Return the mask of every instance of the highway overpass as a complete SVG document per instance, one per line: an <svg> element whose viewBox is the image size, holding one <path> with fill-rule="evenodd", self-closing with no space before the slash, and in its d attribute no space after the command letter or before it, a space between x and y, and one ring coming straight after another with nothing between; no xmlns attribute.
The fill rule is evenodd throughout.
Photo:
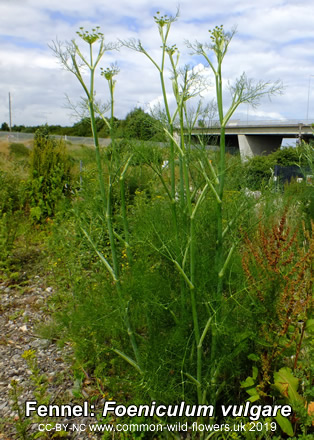
<svg viewBox="0 0 314 440"><path fill-rule="evenodd" d="M227 124L226 131L226 143L227 147L236 148L239 150L242 157L251 157L257 155L268 154L280 148L283 138L292 138L300 140L303 139L308 141L312 138L314 141L314 132L312 127L313 121L299 121L295 120L277 121L251 121L247 122L232 120ZM219 123L214 121L209 125L211 126L194 128L192 131L192 137L201 136L208 136L219 137L220 133Z"/></svg>

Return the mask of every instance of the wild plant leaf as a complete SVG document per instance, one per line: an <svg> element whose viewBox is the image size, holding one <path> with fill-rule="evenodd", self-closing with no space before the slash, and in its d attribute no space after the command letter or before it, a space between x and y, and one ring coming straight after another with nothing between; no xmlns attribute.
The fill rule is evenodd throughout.
<svg viewBox="0 0 314 440"><path fill-rule="evenodd" d="M259 361L260 357L254 353L250 353L252 354L248 355L248 359L253 361L257 361L255 362Z"/></svg>
<svg viewBox="0 0 314 440"><path fill-rule="evenodd" d="M140 373L142 373L142 372L139 366L134 360L124 353L117 349L113 349L113 351L119 355L122 358L126 361L132 366Z"/></svg>
<svg viewBox="0 0 314 440"><path fill-rule="evenodd" d="M256 385L255 382L251 376L247 377L245 381L241 381L240 383L242 388L244 388L248 389L255 386Z"/></svg>
<svg viewBox="0 0 314 440"><path fill-rule="evenodd" d="M302 401L302 397L297 392L299 381L291 372L291 368L286 367L279 369L279 372L274 372L274 385L285 398L292 402L298 401Z"/></svg>
<svg viewBox="0 0 314 440"><path fill-rule="evenodd" d="M293 436L294 434L292 425L290 421L290 420L285 417L284 417L278 412L275 418L275 419L279 425L283 432L290 436Z"/></svg>
<svg viewBox="0 0 314 440"><path fill-rule="evenodd" d="M256 379L258 374L258 370L257 367L253 366L253 370L252 368L253 372L253 376L252 376L255 381Z"/></svg>
<svg viewBox="0 0 314 440"><path fill-rule="evenodd" d="M265 341L265 340L259 337L258 336L255 340L256 343L264 347L269 347L269 348L273 347L273 344ZM264 322L261 321L261 324L266 324L266 321Z"/></svg>
<svg viewBox="0 0 314 440"><path fill-rule="evenodd" d="M286 334L285 336L281 336L278 341L279 348L280 347L286 347L288 346L290 341L288 337L287 336Z"/></svg>
<svg viewBox="0 0 314 440"><path fill-rule="evenodd" d="M258 369L254 365L253 369L253 373L252 376L246 377L248 378L244 381L240 382L242 388L246 389L245 390L249 395L250 396L247 400L251 402L253 402L257 401L260 397L256 387L257 386L256 381L258 373Z"/></svg>
<svg viewBox="0 0 314 440"><path fill-rule="evenodd" d="M254 394L249 398L246 400L250 402L252 403L260 399L260 395L258 394ZM256 388L253 390L257 392L256 389Z"/></svg>
<svg viewBox="0 0 314 440"><path fill-rule="evenodd" d="M306 325L305 329L307 333L312 334L314 334L314 319L310 319L306 321Z"/></svg>

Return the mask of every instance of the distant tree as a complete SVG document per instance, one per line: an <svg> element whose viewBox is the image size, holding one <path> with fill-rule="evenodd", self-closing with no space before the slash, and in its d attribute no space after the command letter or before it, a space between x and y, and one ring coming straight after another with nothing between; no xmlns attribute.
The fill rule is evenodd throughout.
<svg viewBox="0 0 314 440"><path fill-rule="evenodd" d="M91 121L89 117L85 117L73 125L72 129L71 130L71 135L74 136L91 137L92 135L91 125ZM104 121L100 118L96 118L95 121L98 134L101 137L108 137L109 135L109 130Z"/></svg>
<svg viewBox="0 0 314 440"><path fill-rule="evenodd" d="M67 134L68 127L62 127L59 125L49 125L49 133L52 135L62 135Z"/></svg>
<svg viewBox="0 0 314 440"><path fill-rule="evenodd" d="M141 140L146 141L148 140L163 141L165 137L160 121L157 120L148 114L144 112L141 108L136 108L126 115L124 126L124 138L132 138Z"/></svg>
<svg viewBox="0 0 314 440"><path fill-rule="evenodd" d="M24 127L24 126L17 127L17 129L15 129L15 125L12 130L26 133L35 133L39 128L40 130L41 126L28 126Z"/></svg>
<svg viewBox="0 0 314 440"><path fill-rule="evenodd" d="M1 131L8 131L10 130L9 125L5 122L3 123L2 123L1 127Z"/></svg>
<svg viewBox="0 0 314 440"><path fill-rule="evenodd" d="M92 136L90 118L86 117L85 117L73 125L72 130L72 135L75 136L79 136L88 137Z"/></svg>
<svg viewBox="0 0 314 440"><path fill-rule="evenodd" d="M15 132L20 132L22 128L20 127L22 126L13 125L12 127L12 131Z"/></svg>

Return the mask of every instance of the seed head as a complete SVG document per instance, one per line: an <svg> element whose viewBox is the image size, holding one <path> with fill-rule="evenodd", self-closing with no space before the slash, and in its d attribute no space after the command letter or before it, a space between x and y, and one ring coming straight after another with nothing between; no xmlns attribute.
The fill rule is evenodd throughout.
<svg viewBox="0 0 314 440"><path fill-rule="evenodd" d="M104 35L99 31L100 27L98 26L94 28L93 28L91 32L87 30L83 30L85 29L82 27L79 28L80 30L76 32L84 41L91 45L92 44L96 42L97 40L102 39Z"/></svg>

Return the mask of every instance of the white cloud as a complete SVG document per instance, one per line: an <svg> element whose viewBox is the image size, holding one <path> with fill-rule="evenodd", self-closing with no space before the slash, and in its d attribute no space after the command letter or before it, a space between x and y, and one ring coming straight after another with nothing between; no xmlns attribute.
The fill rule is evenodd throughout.
<svg viewBox="0 0 314 440"><path fill-rule="evenodd" d="M35 125L46 122L65 125L74 123L70 118L70 111L64 110L64 97L66 93L77 101L82 92L74 76L61 69L48 46L51 41L57 38L64 42L76 37L76 31L81 26L89 28L99 24L108 41L119 39L139 38L152 56L160 61L160 39L152 16L157 10L176 13L177 0L160 0L153 3L147 0L108 2L97 0L82 2L73 0L1 0L0 5L0 80L2 86L0 92L0 123L8 120L8 92L12 92L13 123ZM263 100L255 116L263 118L282 118L299 119L305 117L309 87L309 75L314 74L314 59L312 55L314 36L314 14L311 0L288 1L278 0L264 0L260 5L247 0L221 0L217 2L180 0L180 18L173 25L169 41L170 45L176 43L181 51L181 64L201 65L205 60L191 56L184 44L185 39L208 41L208 29L223 23L226 30L237 24L237 32L231 44L223 66L223 80L231 82L245 70L250 78L275 81L280 78L286 86L285 94L271 100ZM138 104L144 107L160 100L161 93L158 71L144 55L124 48L118 52L105 54L102 66L106 67L116 60L120 67L116 89L116 111L118 117L123 117ZM108 100L106 84L102 79L97 79L97 96ZM310 98L314 100L314 78L311 83ZM240 117L246 118L246 108L239 112ZM212 89L205 95L209 98L213 96Z"/></svg>

